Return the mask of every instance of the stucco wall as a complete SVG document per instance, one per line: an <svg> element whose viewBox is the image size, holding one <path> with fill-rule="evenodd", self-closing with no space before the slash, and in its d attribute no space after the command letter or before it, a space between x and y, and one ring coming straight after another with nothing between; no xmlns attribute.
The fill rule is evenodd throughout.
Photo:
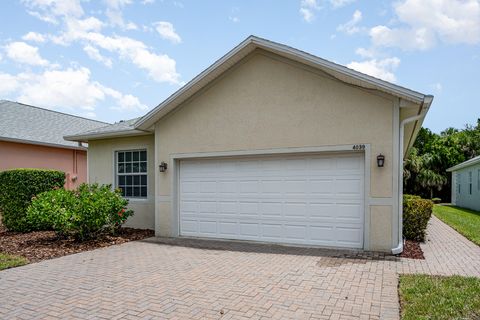
<svg viewBox="0 0 480 320"><path fill-rule="evenodd" d="M147 171L148 195L146 199L130 199L129 207L135 211L135 214L127 221L126 226L138 228L143 228L154 229L154 198L155 194L154 187L155 183L154 174L154 139L153 135L133 137L89 141L88 163L89 167L89 182L93 183L110 184L115 185L114 167L115 159L115 151L142 149L147 149Z"/></svg>
<svg viewBox="0 0 480 320"><path fill-rule="evenodd" d="M478 211L480 211L480 163L452 172L452 175L456 176L453 179L455 183L452 186L452 192L455 192L455 205L457 206L466 208ZM469 172L473 173L472 174L472 192L470 195L469 176ZM459 194L458 184L461 184ZM451 198L454 198L453 193Z"/></svg>
<svg viewBox="0 0 480 320"><path fill-rule="evenodd" d="M87 152L82 150L67 149L20 143L0 141L0 171L18 168L40 168L60 170L66 173L66 179L65 188L75 188L80 184L87 181Z"/></svg>
<svg viewBox="0 0 480 320"><path fill-rule="evenodd" d="M310 147L355 144L371 144L371 185L370 196L386 204L380 209L375 209L370 226L370 250L391 248L394 242L392 238L393 148L393 99L343 84L308 67L263 53L256 53L171 113L155 124L157 161L165 161L172 167L171 154L281 148ZM170 170L163 174L157 174L157 197L156 230L159 235L169 236L173 234L172 227L172 200L173 172ZM380 152L386 156L385 168L377 168L376 157Z"/></svg>

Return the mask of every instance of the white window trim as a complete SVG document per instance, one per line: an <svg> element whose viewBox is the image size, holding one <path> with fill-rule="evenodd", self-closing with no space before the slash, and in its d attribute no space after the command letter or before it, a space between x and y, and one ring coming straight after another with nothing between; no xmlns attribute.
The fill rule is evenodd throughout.
<svg viewBox="0 0 480 320"><path fill-rule="evenodd" d="M114 182L114 187L115 189L119 187L118 184L118 152L125 152L146 151L146 160L147 164L146 168L146 172L138 173L131 173L131 175L147 175L147 182L146 186L147 190L147 196L143 197L132 197L122 196L132 202L144 202L149 200L149 176L148 167L149 163L148 156L148 149L145 147L141 147L139 148L127 148L115 150L113 152L113 160L114 166L113 170L114 176L113 178Z"/></svg>

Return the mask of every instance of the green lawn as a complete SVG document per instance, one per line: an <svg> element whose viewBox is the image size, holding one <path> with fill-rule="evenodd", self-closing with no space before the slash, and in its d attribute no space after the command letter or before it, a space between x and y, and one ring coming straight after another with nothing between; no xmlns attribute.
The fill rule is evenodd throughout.
<svg viewBox="0 0 480 320"><path fill-rule="evenodd" d="M27 259L26 259L22 257L0 253L0 270L4 270L5 269L24 265L28 263Z"/></svg>
<svg viewBox="0 0 480 320"><path fill-rule="evenodd" d="M480 278L455 276L447 277L420 275L400 275L399 291L401 306L401 315L403 320L418 319L480 319Z"/></svg>
<svg viewBox="0 0 480 320"><path fill-rule="evenodd" d="M471 241L480 246L480 212L475 211L452 206L435 205L433 211L436 217L437 217L463 235Z"/></svg>

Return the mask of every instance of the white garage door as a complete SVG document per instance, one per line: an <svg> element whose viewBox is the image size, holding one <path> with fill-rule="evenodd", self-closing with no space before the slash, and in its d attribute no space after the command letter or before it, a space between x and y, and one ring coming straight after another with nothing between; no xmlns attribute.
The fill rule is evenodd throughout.
<svg viewBox="0 0 480 320"><path fill-rule="evenodd" d="M181 160L180 165L180 189L179 200L180 222L180 235L185 236L248 240L271 242L357 248L363 248L364 192L364 162L362 152L338 155L320 155L270 156L246 158L220 158L204 160Z"/></svg>

